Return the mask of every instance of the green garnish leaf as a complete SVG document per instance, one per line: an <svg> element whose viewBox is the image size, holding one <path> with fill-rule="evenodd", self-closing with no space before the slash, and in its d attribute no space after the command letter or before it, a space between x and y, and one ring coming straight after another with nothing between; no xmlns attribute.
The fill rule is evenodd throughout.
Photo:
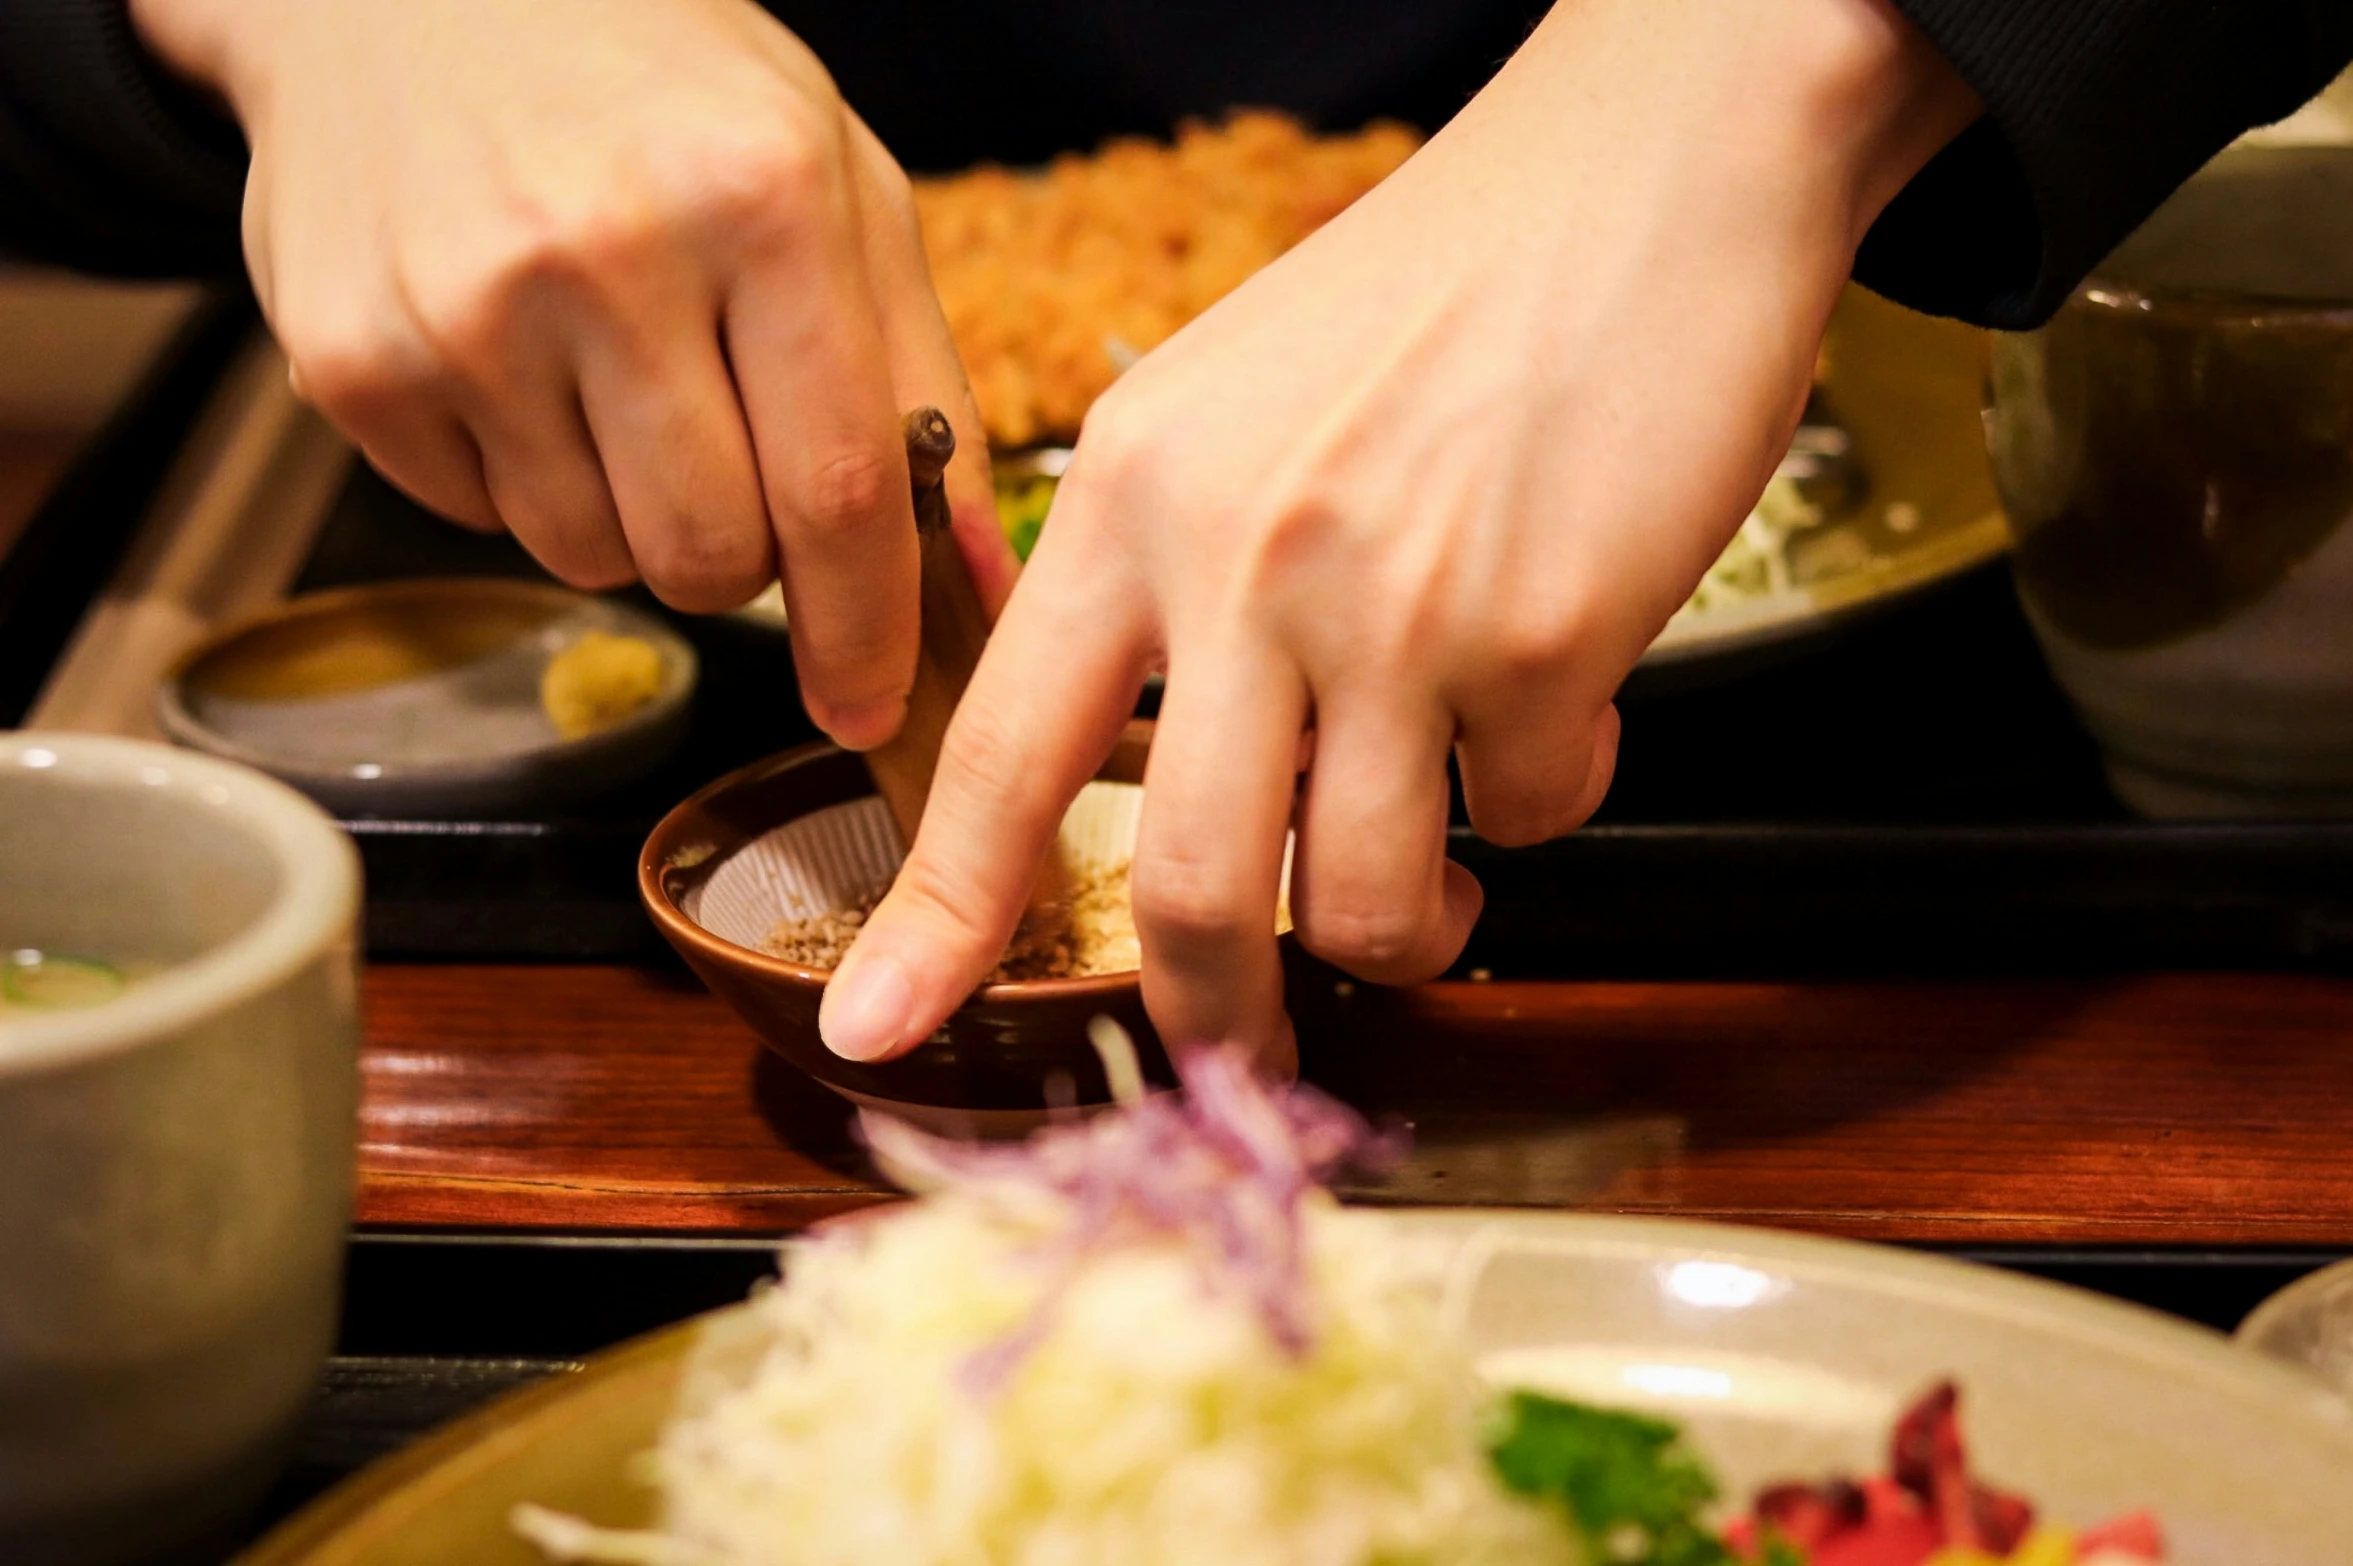
<svg viewBox="0 0 2353 1566"><path fill-rule="evenodd" d="M996 493L1000 524L1018 559L1026 562L1034 548L1055 494L1057 481L1049 477L1002 483Z"/></svg>
<svg viewBox="0 0 2353 1566"><path fill-rule="evenodd" d="M1043 526L1043 516L1024 519L1016 523L1009 533L1009 540L1017 558L1025 564L1034 548Z"/></svg>
<svg viewBox="0 0 2353 1566"><path fill-rule="evenodd" d="M1737 1566L1737 1558L1704 1522L1703 1513L1719 1492L1713 1478L1682 1443L1676 1426L1640 1415L1591 1407L1522 1390L1510 1395L1489 1452L1499 1477L1511 1490L1559 1502L1598 1566Z"/></svg>

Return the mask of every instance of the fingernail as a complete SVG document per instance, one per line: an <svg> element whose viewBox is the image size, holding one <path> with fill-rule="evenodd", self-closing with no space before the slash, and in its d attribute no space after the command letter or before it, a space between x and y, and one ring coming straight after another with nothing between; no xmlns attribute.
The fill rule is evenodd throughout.
<svg viewBox="0 0 2353 1566"><path fill-rule="evenodd" d="M869 1061L887 1055L904 1038L915 1001L912 986L900 965L886 954L874 953L847 961L827 987L821 1003L819 1023L821 1039L832 1052L851 1061Z"/></svg>

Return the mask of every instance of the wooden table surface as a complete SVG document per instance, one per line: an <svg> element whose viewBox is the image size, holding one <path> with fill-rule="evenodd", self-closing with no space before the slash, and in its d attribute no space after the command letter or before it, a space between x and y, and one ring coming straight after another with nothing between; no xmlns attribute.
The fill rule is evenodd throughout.
<svg viewBox="0 0 2353 1566"><path fill-rule="evenodd" d="M1558 1205L1727 1219L1884 1240L1975 1244L2353 1248L2353 979L2283 975L2173 975L2031 982L1799 984L1444 984L1399 994L1359 992L1343 1027L1310 1042L1317 1076L1363 1106L1412 1120L1420 1148L1388 1195L1399 1200ZM684 974L622 968L377 965L367 975L360 1222L373 1228L774 1234L879 1198L838 1101L763 1051L753 1036Z"/></svg>

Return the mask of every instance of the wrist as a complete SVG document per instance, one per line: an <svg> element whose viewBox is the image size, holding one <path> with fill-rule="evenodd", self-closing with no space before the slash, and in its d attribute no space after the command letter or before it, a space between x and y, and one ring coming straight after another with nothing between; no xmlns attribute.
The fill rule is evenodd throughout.
<svg viewBox="0 0 2353 1566"><path fill-rule="evenodd" d="M272 0L128 0L128 12L134 31L148 51L170 71L225 102L243 121L256 82L248 39L269 32L273 25L265 14L276 11Z"/></svg>
<svg viewBox="0 0 2353 1566"><path fill-rule="evenodd" d="M1607 177L1610 167L1660 199L1729 200L1734 208L1768 207L1851 252L1880 211L1925 163L1982 112L1976 95L1889 0L1562 0L1466 115L1557 165Z"/></svg>
<svg viewBox="0 0 2353 1566"><path fill-rule="evenodd" d="M1891 0L1793 0L1785 6L1791 23L1792 110L1829 152L1846 181L1855 241L1929 160L1983 112L1978 96Z"/></svg>

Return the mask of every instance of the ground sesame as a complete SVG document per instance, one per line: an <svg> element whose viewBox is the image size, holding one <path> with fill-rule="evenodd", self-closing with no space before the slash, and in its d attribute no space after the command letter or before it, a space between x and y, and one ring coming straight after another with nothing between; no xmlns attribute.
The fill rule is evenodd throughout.
<svg viewBox="0 0 2353 1566"><path fill-rule="evenodd" d="M1075 870L1075 883L1065 919L1024 925L985 983L1096 976L1137 971L1140 967L1140 947L1129 899L1129 867L1124 864ZM879 891L849 908L809 918L781 920L770 932L762 948L772 956L824 971L837 967L883 894Z"/></svg>

